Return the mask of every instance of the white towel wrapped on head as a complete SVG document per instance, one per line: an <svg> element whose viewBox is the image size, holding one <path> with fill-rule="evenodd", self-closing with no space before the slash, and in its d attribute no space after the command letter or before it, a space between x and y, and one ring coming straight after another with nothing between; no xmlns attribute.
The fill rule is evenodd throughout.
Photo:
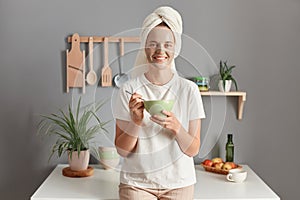
<svg viewBox="0 0 300 200"><path fill-rule="evenodd" d="M144 51L146 41L149 33L152 29L163 22L166 23L173 33L174 34L175 42L175 58L179 55L181 48L182 21L182 19L179 13L171 7L164 6L156 9L154 12L147 16L143 23L143 27L142 28L140 37L141 39L141 47L137 55L136 61L135 63L135 67L132 73L132 77L134 77L138 76L147 71L147 64L148 62L146 57L145 50ZM173 60L171 68L175 73L177 73L176 71L175 64L174 60Z"/></svg>

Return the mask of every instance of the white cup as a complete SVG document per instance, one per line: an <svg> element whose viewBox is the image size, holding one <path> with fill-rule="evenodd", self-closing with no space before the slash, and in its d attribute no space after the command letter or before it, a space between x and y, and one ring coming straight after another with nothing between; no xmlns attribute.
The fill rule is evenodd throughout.
<svg viewBox="0 0 300 200"><path fill-rule="evenodd" d="M233 169L228 171L230 172L228 173L226 178L227 178L228 181L230 181L238 183L242 183L247 177L247 171L246 171L242 169Z"/></svg>

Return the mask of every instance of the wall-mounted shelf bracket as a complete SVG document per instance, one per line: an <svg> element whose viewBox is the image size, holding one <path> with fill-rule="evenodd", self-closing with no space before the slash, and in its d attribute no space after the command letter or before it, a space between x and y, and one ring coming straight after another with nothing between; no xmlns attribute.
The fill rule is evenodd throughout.
<svg viewBox="0 0 300 200"><path fill-rule="evenodd" d="M201 95L204 96L234 96L238 97L237 114L238 121L239 120L241 120L243 115L243 112L244 104L246 100L246 92L239 92L241 91L233 92L235 91L227 92L213 91L209 91L207 92L201 92Z"/></svg>

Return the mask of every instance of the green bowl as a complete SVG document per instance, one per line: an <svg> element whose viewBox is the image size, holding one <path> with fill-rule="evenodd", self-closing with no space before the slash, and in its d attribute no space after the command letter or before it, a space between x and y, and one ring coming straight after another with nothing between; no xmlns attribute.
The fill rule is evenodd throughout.
<svg viewBox="0 0 300 200"><path fill-rule="evenodd" d="M144 101L144 105L146 110L151 116L156 115L158 115L162 117L166 117L162 112L163 110L170 111L172 110L174 104L174 100L150 100L148 101Z"/></svg>
<svg viewBox="0 0 300 200"><path fill-rule="evenodd" d="M99 146L99 151L100 159L115 159L119 158L119 154L117 153L117 149L114 147L105 147L101 146L100 148Z"/></svg>

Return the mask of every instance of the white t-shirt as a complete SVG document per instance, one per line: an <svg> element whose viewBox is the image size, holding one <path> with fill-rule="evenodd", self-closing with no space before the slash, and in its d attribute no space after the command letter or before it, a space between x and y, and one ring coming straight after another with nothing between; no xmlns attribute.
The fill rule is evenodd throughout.
<svg viewBox="0 0 300 200"><path fill-rule="evenodd" d="M124 158L120 178L121 183L132 185L137 187L148 188L170 189L188 186L196 183L195 172L193 158L186 155L182 152L173 134L168 130L150 120L150 114L144 110L143 128L140 128L138 140L135 152ZM131 95L125 92L127 90L132 93L136 92L141 95L146 100L164 99L165 100L175 100L174 106L171 112L175 114L177 118L181 123L184 129L188 131L189 121L202 118L205 118L201 95L196 84L175 74L171 80L166 84L162 86L154 85L146 79L144 74L125 83L119 92L114 111L115 118L120 120L131 121L128 104Z"/></svg>

